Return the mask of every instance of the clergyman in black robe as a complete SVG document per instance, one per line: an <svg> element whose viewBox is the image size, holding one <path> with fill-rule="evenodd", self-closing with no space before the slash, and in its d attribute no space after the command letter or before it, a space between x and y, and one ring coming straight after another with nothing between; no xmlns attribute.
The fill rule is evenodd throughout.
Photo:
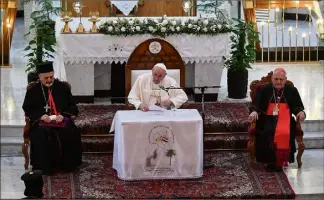
<svg viewBox="0 0 324 200"><path fill-rule="evenodd" d="M54 79L53 63L51 62L36 66L39 74L39 80L29 85L26 94L22 108L25 112L25 116L29 118L30 122L30 128L28 133L30 138L30 163L34 170L42 170L44 175L50 175L57 171L72 172L82 163L82 155L81 138L80 134L77 130L73 120L78 114L78 109L72 98L71 89L67 83Z"/></svg>
<svg viewBox="0 0 324 200"><path fill-rule="evenodd" d="M295 138L296 140L296 121L293 115L295 115L298 120L303 121L306 117L303 104L298 91L295 87L286 83L287 79L285 69L279 68L274 71L272 78L272 82L262 87L257 91L254 103L251 108L250 120L256 120L255 133L255 151L256 161L262 163L267 164L267 171L281 171L283 166L288 163L294 163L294 155L296 151Z"/></svg>

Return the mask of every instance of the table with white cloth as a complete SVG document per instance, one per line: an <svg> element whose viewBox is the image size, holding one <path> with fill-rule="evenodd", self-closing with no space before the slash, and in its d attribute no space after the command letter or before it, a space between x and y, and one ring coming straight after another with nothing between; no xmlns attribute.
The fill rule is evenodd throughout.
<svg viewBox="0 0 324 200"><path fill-rule="evenodd" d="M196 109L178 109L180 110L152 111L145 112L137 110L123 111L118 111L114 118L111 131L114 131L113 167L117 172L119 178L123 180L138 180L161 179L181 179L200 178L203 174L203 124L202 119L199 113Z"/></svg>

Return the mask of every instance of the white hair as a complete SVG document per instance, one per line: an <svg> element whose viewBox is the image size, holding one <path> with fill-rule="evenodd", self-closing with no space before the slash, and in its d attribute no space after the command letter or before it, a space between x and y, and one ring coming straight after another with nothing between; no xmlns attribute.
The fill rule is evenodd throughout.
<svg viewBox="0 0 324 200"><path fill-rule="evenodd" d="M166 66L162 63L157 63L154 67L154 68L158 67L166 71L167 70Z"/></svg>

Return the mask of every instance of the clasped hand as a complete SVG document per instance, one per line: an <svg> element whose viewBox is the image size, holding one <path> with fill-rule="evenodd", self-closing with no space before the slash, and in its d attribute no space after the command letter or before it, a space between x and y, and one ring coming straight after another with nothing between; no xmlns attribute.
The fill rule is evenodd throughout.
<svg viewBox="0 0 324 200"><path fill-rule="evenodd" d="M43 121L47 123L50 123L51 121L50 117L46 114L42 116L41 119ZM56 116L56 120L55 118L56 123L59 123L63 121L64 117L61 115Z"/></svg>
<svg viewBox="0 0 324 200"><path fill-rule="evenodd" d="M250 122L258 120L258 113L255 111L253 111L249 116L249 120Z"/></svg>

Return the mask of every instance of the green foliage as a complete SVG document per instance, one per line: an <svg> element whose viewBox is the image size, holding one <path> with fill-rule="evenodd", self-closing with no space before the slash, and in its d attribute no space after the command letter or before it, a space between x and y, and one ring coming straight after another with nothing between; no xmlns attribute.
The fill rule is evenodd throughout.
<svg viewBox="0 0 324 200"><path fill-rule="evenodd" d="M24 57L28 57L28 61L27 65L26 72L36 72L36 65L40 63L46 62L48 58L54 58L53 54L55 53L54 45L56 45L55 30L55 22L51 19L51 15L59 15L61 8L57 8L53 7L53 3L52 0L34 0L36 5L40 7L40 10L33 11L30 16L32 22L29 28L29 32L25 35L33 35L33 37L26 48L24 49L27 53ZM25 0L24 3L28 3L34 1L32 0Z"/></svg>
<svg viewBox="0 0 324 200"><path fill-rule="evenodd" d="M189 19L185 21L169 18L163 17L159 19L154 19L147 18L142 21L136 18L134 19L129 19L125 18L113 20L107 20L99 26L99 32L105 34L109 35L126 36L133 35L150 34L154 36L158 36L163 37L171 35L180 34L208 35L216 35L224 33L227 33L231 31L230 25L225 22L221 22L215 18L210 18L206 19L202 18L196 19Z"/></svg>
<svg viewBox="0 0 324 200"><path fill-rule="evenodd" d="M225 61L224 66L234 71L243 71L248 68L252 68L250 64L254 62L256 57L256 43L260 42L258 38L259 33L255 31L255 23L251 22L247 23L245 21L238 19L233 19L235 23L232 27L232 35L230 36L231 44L231 54L229 58L223 57Z"/></svg>

